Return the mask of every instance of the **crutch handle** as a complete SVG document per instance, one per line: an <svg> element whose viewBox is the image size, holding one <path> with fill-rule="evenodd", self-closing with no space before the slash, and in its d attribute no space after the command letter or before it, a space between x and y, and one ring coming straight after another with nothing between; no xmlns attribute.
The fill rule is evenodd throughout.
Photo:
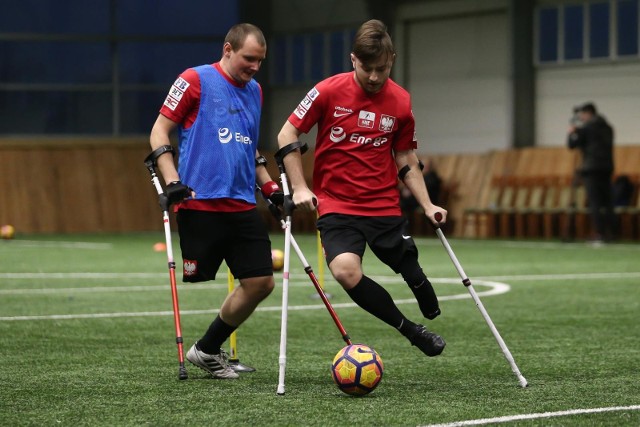
<svg viewBox="0 0 640 427"><path fill-rule="evenodd" d="M438 223L432 223L432 224L435 229L439 229L441 225L440 222L443 218L443 214L440 212L436 212L434 215L434 217L437 222Z"/></svg>

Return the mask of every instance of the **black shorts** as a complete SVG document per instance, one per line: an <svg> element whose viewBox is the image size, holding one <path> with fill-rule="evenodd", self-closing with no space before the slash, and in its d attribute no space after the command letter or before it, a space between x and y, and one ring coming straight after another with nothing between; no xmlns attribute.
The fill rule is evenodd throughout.
<svg viewBox="0 0 640 427"><path fill-rule="evenodd" d="M198 282L210 280L214 280L224 259L235 278L240 279L273 275L273 268L271 256L271 244L266 226L256 209L243 212L211 212L182 209L177 213L177 219L183 262L183 282Z"/></svg>
<svg viewBox="0 0 640 427"><path fill-rule="evenodd" d="M393 269L397 273L401 261L407 253L417 256L417 249L413 238L406 234L407 222L403 216L390 216L376 217L335 214L329 214L321 217L317 222L317 226L320 231L322 244L324 248L327 265L337 256L347 252L356 254L363 258L365 250L367 244L379 259Z"/></svg>

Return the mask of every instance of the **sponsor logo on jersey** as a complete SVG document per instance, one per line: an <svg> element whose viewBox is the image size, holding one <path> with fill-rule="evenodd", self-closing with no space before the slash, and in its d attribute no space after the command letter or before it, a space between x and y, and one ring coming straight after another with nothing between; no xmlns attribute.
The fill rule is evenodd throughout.
<svg viewBox="0 0 640 427"><path fill-rule="evenodd" d="M184 92L190 85L188 82L181 77L178 77L176 81L174 82L174 86Z"/></svg>
<svg viewBox="0 0 640 427"><path fill-rule="evenodd" d="M353 113L353 110L343 107L339 106L335 106L335 110L333 116L337 118L349 115Z"/></svg>
<svg viewBox="0 0 640 427"><path fill-rule="evenodd" d="M170 89L168 94L164 102L164 105L173 111L175 111L175 109L178 105L184 94L184 93L190 85L188 82L179 76Z"/></svg>
<svg viewBox="0 0 640 427"><path fill-rule="evenodd" d="M228 128L219 128L218 135L219 141L223 144L229 143L233 140L240 143L245 144L251 144L252 142L251 138L242 134L239 132L233 132Z"/></svg>
<svg viewBox="0 0 640 427"><path fill-rule="evenodd" d="M299 104L294 111L294 114L300 119L302 119L310 108L312 104L315 99L319 94L319 93L315 87L311 89Z"/></svg>
<svg viewBox="0 0 640 427"><path fill-rule="evenodd" d="M388 115L382 114L381 117L379 126L379 130L385 132L390 132L392 131L395 124L396 118Z"/></svg>
<svg viewBox="0 0 640 427"><path fill-rule="evenodd" d="M373 129L375 120L376 118L376 114L374 113L363 110L359 112L358 121L358 126L361 127L366 128Z"/></svg>
<svg viewBox="0 0 640 427"><path fill-rule="evenodd" d="M306 114L306 113L308 110L300 103L296 108L294 111L294 113L299 119L303 119Z"/></svg>
<svg viewBox="0 0 640 427"><path fill-rule="evenodd" d="M336 143L337 143L345 139L346 137L346 133L342 127L334 127L331 129L330 140Z"/></svg>
<svg viewBox="0 0 640 427"><path fill-rule="evenodd" d="M314 101L320 93L314 86L307 94L311 101Z"/></svg>
<svg viewBox="0 0 640 427"><path fill-rule="evenodd" d="M219 128L218 133L219 141L224 144L230 142L233 137L232 132L227 128Z"/></svg>
<svg viewBox="0 0 640 427"><path fill-rule="evenodd" d="M169 95L168 94L164 102L164 106L165 106L174 111L177 106L179 102L179 101L173 98Z"/></svg>

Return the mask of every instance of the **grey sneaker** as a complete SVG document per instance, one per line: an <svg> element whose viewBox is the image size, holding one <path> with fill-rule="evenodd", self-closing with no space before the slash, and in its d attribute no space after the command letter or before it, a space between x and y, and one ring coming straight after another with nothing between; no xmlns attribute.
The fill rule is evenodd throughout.
<svg viewBox="0 0 640 427"><path fill-rule="evenodd" d="M194 344L187 353L186 357L188 361L205 371L209 372L214 378L225 379L236 379L240 377L229 365L227 360L226 353L222 352L218 355L211 354L207 354L197 349L196 344Z"/></svg>
<svg viewBox="0 0 640 427"><path fill-rule="evenodd" d="M437 356L443 352L446 344L444 340L438 335L429 331L422 325L417 325L416 333L409 338L412 345L417 347L428 356L431 357Z"/></svg>

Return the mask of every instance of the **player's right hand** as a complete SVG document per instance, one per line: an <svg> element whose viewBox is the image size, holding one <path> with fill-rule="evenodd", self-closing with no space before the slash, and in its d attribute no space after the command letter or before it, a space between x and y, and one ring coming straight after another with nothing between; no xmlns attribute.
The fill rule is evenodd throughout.
<svg viewBox="0 0 640 427"><path fill-rule="evenodd" d="M316 208L318 203L318 199L312 191L307 188L302 189L298 189L293 193L292 200L296 208L305 211L314 211Z"/></svg>

